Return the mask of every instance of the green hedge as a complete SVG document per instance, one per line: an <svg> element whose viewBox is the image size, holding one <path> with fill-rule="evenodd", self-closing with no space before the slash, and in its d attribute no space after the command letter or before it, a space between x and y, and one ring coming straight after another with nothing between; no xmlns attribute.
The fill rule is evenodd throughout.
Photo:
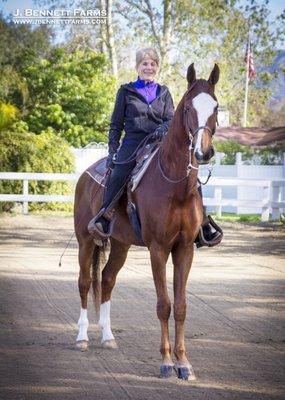
<svg viewBox="0 0 285 400"><path fill-rule="evenodd" d="M38 135L27 132L22 132L0 131L0 171L15 172L23 172L70 173L74 172L74 157L67 142L49 131L44 132ZM66 182L34 181L29 181L29 193L34 194L70 194L71 190L70 183ZM22 181L5 181L3 179L0 183L0 193L21 194L23 190L23 185ZM47 209L52 210L67 210L71 209L71 205L60 203L29 203L29 210ZM9 211L13 206L13 202L6 203L0 202L0 211Z"/></svg>
<svg viewBox="0 0 285 400"><path fill-rule="evenodd" d="M283 163L282 157L285 150L285 142L271 145L264 147L253 147L242 145L236 142L232 141L225 141L214 139L214 143L215 151L218 152L224 153L221 163L225 165L235 165L236 153L240 152L244 161L249 161L256 157L258 158L260 165L279 165Z"/></svg>

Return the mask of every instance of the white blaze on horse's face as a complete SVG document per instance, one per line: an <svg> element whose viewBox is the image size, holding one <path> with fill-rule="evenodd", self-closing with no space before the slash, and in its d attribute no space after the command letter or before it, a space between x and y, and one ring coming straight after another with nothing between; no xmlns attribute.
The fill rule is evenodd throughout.
<svg viewBox="0 0 285 400"><path fill-rule="evenodd" d="M193 98L192 103L197 113L198 121L198 126L201 127L206 125L208 118L212 115L214 111L217 106L217 101L215 101L211 95L203 92ZM197 134L197 139L195 147L194 152L201 153L202 155L202 145L203 129L200 129Z"/></svg>

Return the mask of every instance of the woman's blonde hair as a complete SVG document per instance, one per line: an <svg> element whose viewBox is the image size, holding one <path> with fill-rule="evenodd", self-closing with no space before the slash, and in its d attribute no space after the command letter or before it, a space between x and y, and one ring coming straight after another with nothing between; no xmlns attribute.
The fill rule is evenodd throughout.
<svg viewBox="0 0 285 400"><path fill-rule="evenodd" d="M159 65L159 57L157 51L153 48L145 48L138 50L136 53L136 69L145 57L147 55L154 61Z"/></svg>

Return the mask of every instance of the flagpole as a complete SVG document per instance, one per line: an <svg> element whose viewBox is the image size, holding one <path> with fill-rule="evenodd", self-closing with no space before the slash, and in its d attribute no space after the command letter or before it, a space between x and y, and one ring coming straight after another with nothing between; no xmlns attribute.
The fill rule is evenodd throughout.
<svg viewBox="0 0 285 400"><path fill-rule="evenodd" d="M246 73L245 92L244 106L243 121L243 127L246 127L247 125L247 116L248 98L249 79L249 53L250 39L248 34L248 38L246 54L247 59L246 66Z"/></svg>

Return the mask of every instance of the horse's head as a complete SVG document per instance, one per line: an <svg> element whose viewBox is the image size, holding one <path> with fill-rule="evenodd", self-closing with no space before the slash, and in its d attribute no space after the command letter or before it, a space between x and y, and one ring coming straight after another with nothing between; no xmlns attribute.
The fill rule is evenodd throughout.
<svg viewBox="0 0 285 400"><path fill-rule="evenodd" d="M184 122L185 128L190 138L194 152L194 156L199 164L207 164L214 154L214 150L212 142L212 138L215 132L218 108L218 103L214 93L215 85L219 79L219 68L216 63L210 75L208 80L200 79L196 80L196 74L193 62L188 68L187 75L188 89L184 97L184 105L183 109L184 115Z"/></svg>

